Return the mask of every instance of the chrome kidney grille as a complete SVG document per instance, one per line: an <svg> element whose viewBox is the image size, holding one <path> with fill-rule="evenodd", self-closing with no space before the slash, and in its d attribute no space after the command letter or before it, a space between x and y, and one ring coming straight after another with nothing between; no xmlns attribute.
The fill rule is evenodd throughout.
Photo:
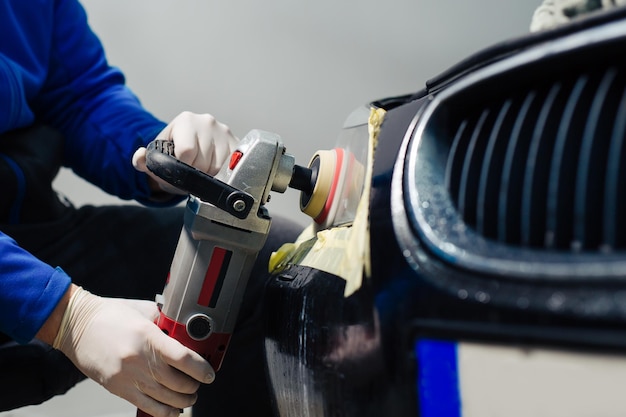
<svg viewBox="0 0 626 417"><path fill-rule="evenodd" d="M529 47L456 78L438 91L431 93L431 102L415 119L405 141L404 158L396 166L392 188L392 208L395 214L404 214L394 219L396 233L409 262L419 263L418 253L430 253L446 263L483 273L491 273L512 278L575 279L626 278L626 98L626 25L621 21Z"/></svg>

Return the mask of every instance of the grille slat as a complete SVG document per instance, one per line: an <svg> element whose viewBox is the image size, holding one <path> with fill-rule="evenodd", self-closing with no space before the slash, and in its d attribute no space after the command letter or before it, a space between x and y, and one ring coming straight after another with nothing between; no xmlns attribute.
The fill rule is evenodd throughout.
<svg viewBox="0 0 626 417"><path fill-rule="evenodd" d="M615 248L624 244L625 237L623 235L618 235L618 230L623 232L625 230L624 223L624 193L619 191L626 189L626 184L624 180L624 150L624 142L626 138L626 87L623 86L621 96L615 118L615 124L610 139L605 187L603 226L603 240L606 246L605 250ZM625 75L623 70L620 74L622 81ZM617 87L614 91L621 91Z"/></svg>
<svg viewBox="0 0 626 417"><path fill-rule="evenodd" d="M555 103L561 89L561 83L555 83L550 87L546 97L540 107L538 118L533 130L524 174L524 183L522 189L522 213L520 225L521 231L521 242L523 246L537 245L543 242L543 233L539 234L534 231L542 230L546 215L544 202L547 194L547 184L543 179L547 174L548 165L540 163L542 157L548 159L551 155L551 150L546 146L547 142L542 140L543 135L552 133L548 130L548 123L551 116L555 111Z"/></svg>
<svg viewBox="0 0 626 417"><path fill-rule="evenodd" d="M464 120L457 129L451 146L448 161L447 159L445 178L445 186L453 196L458 196L460 186L459 181L460 175L457 175L457 167L454 165L461 159L456 156L462 153L467 145L466 141L463 141L464 133L468 124L467 120Z"/></svg>
<svg viewBox="0 0 626 417"><path fill-rule="evenodd" d="M477 179L476 171L480 169L480 161L477 162L481 155L484 148L484 139L487 135L483 134L483 127L490 113L489 109L485 109L482 113L471 134L468 147L464 157L461 173L458 203L460 213L467 218L472 219L472 223L475 223L476 211L475 200L477 185L476 177Z"/></svg>
<svg viewBox="0 0 626 417"><path fill-rule="evenodd" d="M499 178L499 172L502 166L501 162L497 157L496 148L499 143L503 143L503 138L505 127L505 119L512 105L512 100L508 99L501 107L488 139L481 171L478 190L476 213L477 213L476 226L478 231L483 234L490 235L493 231L487 230L489 223L484 220L492 216L494 207L488 203L487 195L489 194L489 189L493 188L492 183Z"/></svg>
<svg viewBox="0 0 626 417"><path fill-rule="evenodd" d="M606 146L602 146L605 141L596 141L596 135L603 135L601 121L602 111L609 111L605 106L608 102L607 95L616 75L616 69L610 68L604 75L597 89L589 110L587 121L583 135L577 171L573 221L573 249L581 250L584 242L589 246L599 247L600 243L598 231L600 226L597 221L601 214L601 207L597 206L601 199L603 189L597 185L604 174L606 163Z"/></svg>
<svg viewBox="0 0 626 417"><path fill-rule="evenodd" d="M573 140L576 135L576 127L575 111L587 82L587 76L581 75L576 82L569 95L560 120L559 130L555 141L548 181L548 189L546 215L546 226L544 244L546 248L553 248L567 240L567 225L571 224L571 213L566 210L560 211L559 206L571 204L570 200L572 183L571 178L567 179L568 163L573 163L572 154L577 150Z"/></svg>
<svg viewBox="0 0 626 417"><path fill-rule="evenodd" d="M511 211L510 206L512 198L520 191L515 182L514 168L520 161L520 155L526 152L524 142L521 138L522 132L532 99L532 93L524 101L520 110L514 120L510 137L503 139L506 143L499 189L497 195L493 196L498 208L497 217L497 238L502 241L508 241L512 240L511 231L515 229L507 226L519 219L519 211Z"/></svg>

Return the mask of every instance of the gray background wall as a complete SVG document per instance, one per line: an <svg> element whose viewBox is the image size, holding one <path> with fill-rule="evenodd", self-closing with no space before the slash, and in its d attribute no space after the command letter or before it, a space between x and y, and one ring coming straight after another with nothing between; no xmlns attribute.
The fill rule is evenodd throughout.
<svg viewBox="0 0 626 417"><path fill-rule="evenodd" d="M104 43L110 62L125 71L129 85L156 116L168 121L184 110L211 113L231 127L236 135L242 137L253 128L273 131L281 135L288 149L301 164L306 164L315 150L332 148L345 117L357 106L375 99L419 90L426 80L480 49L527 32L532 12L541 0L366 0L354 1L326 0L306 1L266 0L83 0L93 27ZM90 380L66 394L40 406L0 414L0 417L83 416L134 416L134 407L107 393ZM78 204L119 202L63 170L54 185ZM275 196L268 207L272 213L286 215L303 222L307 221L297 208L297 193L291 190L282 196Z"/></svg>

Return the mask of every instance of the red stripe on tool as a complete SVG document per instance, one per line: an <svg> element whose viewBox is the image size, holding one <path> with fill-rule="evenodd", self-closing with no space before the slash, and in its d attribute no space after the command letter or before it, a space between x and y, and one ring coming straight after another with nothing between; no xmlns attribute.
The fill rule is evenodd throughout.
<svg viewBox="0 0 626 417"><path fill-rule="evenodd" d="M220 277L225 257L228 251L226 249L215 247L211 257L197 302L199 305L208 306L213 296L213 294Z"/></svg>
<svg viewBox="0 0 626 417"><path fill-rule="evenodd" d="M340 175L342 168L344 156L344 150L341 148L335 148L334 150L336 154L336 163L335 170L329 194L324 207L320 214L313 220L317 223L321 224L325 221L330 211L333 204L339 181Z"/></svg>

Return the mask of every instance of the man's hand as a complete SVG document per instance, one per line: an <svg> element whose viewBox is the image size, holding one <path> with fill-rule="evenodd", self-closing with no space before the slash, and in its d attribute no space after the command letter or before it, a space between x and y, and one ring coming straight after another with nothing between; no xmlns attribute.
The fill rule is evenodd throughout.
<svg viewBox="0 0 626 417"><path fill-rule="evenodd" d="M180 410L194 404L200 384L214 381L215 374L210 364L199 355L165 334L153 323L159 313L155 302L98 297L79 287L73 294L67 307L53 346L61 350L84 374L102 385L113 394L120 396L154 417L171 417L180 415Z"/></svg>
<svg viewBox="0 0 626 417"><path fill-rule="evenodd" d="M174 150L176 158L210 175L216 174L235 149L239 140L232 133L229 127L218 121L211 114L197 114L189 112L182 112L172 122L157 135L156 139L172 140L174 144ZM146 168L146 150L143 146L137 150L133 156L132 163L136 169L149 175L154 184L158 185L159 189L166 192L176 194L181 192L153 174Z"/></svg>

